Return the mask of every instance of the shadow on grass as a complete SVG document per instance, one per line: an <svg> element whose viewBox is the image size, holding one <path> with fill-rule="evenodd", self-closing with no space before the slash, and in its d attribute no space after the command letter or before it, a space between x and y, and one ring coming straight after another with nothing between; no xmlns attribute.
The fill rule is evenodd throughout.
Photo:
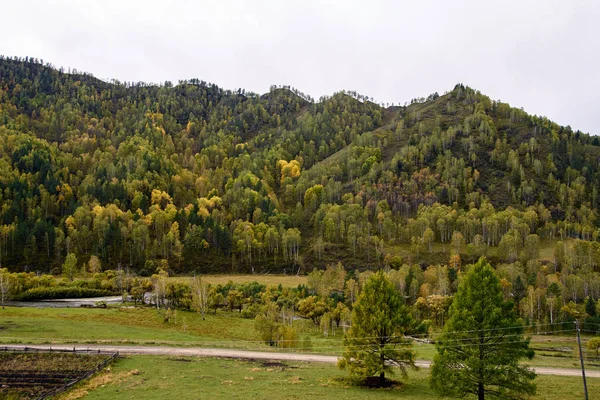
<svg viewBox="0 0 600 400"><path fill-rule="evenodd" d="M371 389L402 389L403 383L399 381L385 378L383 381L377 376L369 376L371 377L361 378L337 377L334 380L344 385L352 386Z"/></svg>

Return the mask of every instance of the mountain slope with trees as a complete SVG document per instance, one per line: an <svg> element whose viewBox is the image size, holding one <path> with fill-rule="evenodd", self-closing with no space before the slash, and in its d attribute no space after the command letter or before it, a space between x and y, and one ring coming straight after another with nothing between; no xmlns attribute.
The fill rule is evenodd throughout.
<svg viewBox="0 0 600 400"><path fill-rule="evenodd" d="M505 274L512 287L534 283L543 267L545 275L567 268L588 273L599 267L600 140L492 99L462 84L441 96L436 93L401 106L380 105L355 92L342 92L317 100L289 87L274 87L263 96L240 90L230 91L197 79L163 84L104 82L87 74L55 68L39 60L2 58L0 62L0 268L46 272L61 267L70 253L88 270L93 256L95 269L127 269L148 276L160 267L175 272L306 272L338 260L348 268L406 267L420 289L424 280L413 264L458 270L463 260L475 261L480 255L517 272ZM553 247L552 257L540 257L542 244ZM595 284L574 294L575 300L600 286ZM431 293L443 292L438 282L431 285Z"/></svg>

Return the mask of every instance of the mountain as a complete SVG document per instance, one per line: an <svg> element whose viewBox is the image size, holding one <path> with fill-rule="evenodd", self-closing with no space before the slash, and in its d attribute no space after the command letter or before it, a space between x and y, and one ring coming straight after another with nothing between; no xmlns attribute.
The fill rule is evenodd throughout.
<svg viewBox="0 0 600 400"><path fill-rule="evenodd" d="M36 59L1 58L0 63L0 266L13 270L58 271L68 253L74 253L81 267L95 254L105 268L128 268L147 275L164 266L174 272L305 272L340 260L348 269L420 264L470 261L483 254L498 262L538 260L556 265L564 263L595 268L599 267L600 138L558 125L544 117L533 116L460 84L442 96L436 93L403 106L383 107L354 92L342 92L316 100L290 87L274 87L263 95L238 90L230 91L197 79L157 85L101 81L88 74L59 70Z"/></svg>

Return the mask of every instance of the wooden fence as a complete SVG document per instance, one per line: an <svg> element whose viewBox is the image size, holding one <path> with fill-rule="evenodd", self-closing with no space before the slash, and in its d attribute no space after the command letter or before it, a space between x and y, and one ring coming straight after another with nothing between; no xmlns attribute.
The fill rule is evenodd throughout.
<svg viewBox="0 0 600 400"><path fill-rule="evenodd" d="M40 348L26 346L22 347L0 347L0 352L7 353L61 353L97 355L107 355L109 357L94 367L86 371L82 371L76 378L70 380L63 385L55 388L48 392L44 393L38 397L38 400L48 399L68 390L78 383L90 377L100 371L119 356L119 353L105 352L100 350L80 349L73 348L72 350L68 349L62 349Z"/></svg>

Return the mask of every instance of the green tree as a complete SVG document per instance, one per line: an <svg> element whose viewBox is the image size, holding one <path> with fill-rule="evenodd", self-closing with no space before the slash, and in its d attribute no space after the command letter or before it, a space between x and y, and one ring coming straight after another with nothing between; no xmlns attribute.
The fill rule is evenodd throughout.
<svg viewBox="0 0 600 400"><path fill-rule="evenodd" d="M515 283L514 290L514 294L515 304L519 304L521 300L525 297L526 293L526 288L521 278L521 276L517 276Z"/></svg>
<svg viewBox="0 0 600 400"><path fill-rule="evenodd" d="M315 325L319 325L321 317L327 312L327 305L324 300L320 299L316 296L310 296L306 298L299 301L297 306L298 312L303 317L311 319Z"/></svg>
<svg viewBox="0 0 600 400"><path fill-rule="evenodd" d="M587 343L587 348L590 350L594 350L596 354L597 359L599 355L600 343L600 337L592 337Z"/></svg>
<svg viewBox="0 0 600 400"><path fill-rule="evenodd" d="M277 333L279 328L281 325L272 317L267 313L265 314L260 314L255 317L255 328L260 334L262 340L267 344L271 346L275 345Z"/></svg>
<svg viewBox="0 0 600 400"><path fill-rule="evenodd" d="M11 283L9 279L9 274L7 269L5 268L0 268L0 301L3 309L5 308L4 303L5 301L8 297L11 287Z"/></svg>
<svg viewBox="0 0 600 400"><path fill-rule="evenodd" d="M399 367L403 376L407 377L407 367L415 369L415 354L411 347L411 341L404 336L413 327L413 320L403 298L383 272L379 271L368 279L353 308L352 315L352 326L344 339L345 351L338 364L340 368L345 369L355 378L364 379L374 375L379 375L380 384L384 384L386 372L393 373L392 367Z"/></svg>
<svg viewBox="0 0 600 400"><path fill-rule="evenodd" d="M100 259L96 256L92 255L89 260L88 264L89 268L89 272L93 274L100 272L101 272L101 263Z"/></svg>
<svg viewBox="0 0 600 400"><path fill-rule="evenodd" d="M450 311L450 317L437 343L437 352L431 369L431 386L439 395L463 397L469 394L476 394L479 400L489 397L507 399L519 399L535 393L534 372L519 364L520 359L533 357L533 351L530 346L529 339L524 338L522 323L516 316L512 302L504 302L501 284L493 269L485 259L481 258L477 263L472 266L460 284Z"/></svg>
<svg viewBox="0 0 600 400"><path fill-rule="evenodd" d="M227 303L231 312L235 309L233 308L238 308L239 312L241 313L243 307L244 301L243 293L237 290L233 289L234 290L229 290L227 294Z"/></svg>
<svg viewBox="0 0 600 400"><path fill-rule="evenodd" d="M424 233L423 236L423 241L427 247L428 250L431 254L432 250L432 244L435 238L435 234L431 228L427 228Z"/></svg>
<svg viewBox="0 0 600 400"><path fill-rule="evenodd" d="M209 308L213 308L214 314L215 316L218 308L221 307L224 301L224 296L213 287L211 287L209 291L208 298L208 304Z"/></svg>
<svg viewBox="0 0 600 400"><path fill-rule="evenodd" d="M585 310L589 317L596 317L597 313L596 308L596 302L592 297L588 297L586 300L585 305Z"/></svg>
<svg viewBox="0 0 600 400"><path fill-rule="evenodd" d="M202 320L205 320L205 313L208 308L209 299L208 292L208 284L200 277L194 276L191 281L192 295L192 303L195 309L199 312L201 312Z"/></svg>
<svg viewBox="0 0 600 400"><path fill-rule="evenodd" d="M62 267L63 274L71 281L73 280L73 277L77 269L77 258L75 254L73 253L69 253L66 258L64 263Z"/></svg>

